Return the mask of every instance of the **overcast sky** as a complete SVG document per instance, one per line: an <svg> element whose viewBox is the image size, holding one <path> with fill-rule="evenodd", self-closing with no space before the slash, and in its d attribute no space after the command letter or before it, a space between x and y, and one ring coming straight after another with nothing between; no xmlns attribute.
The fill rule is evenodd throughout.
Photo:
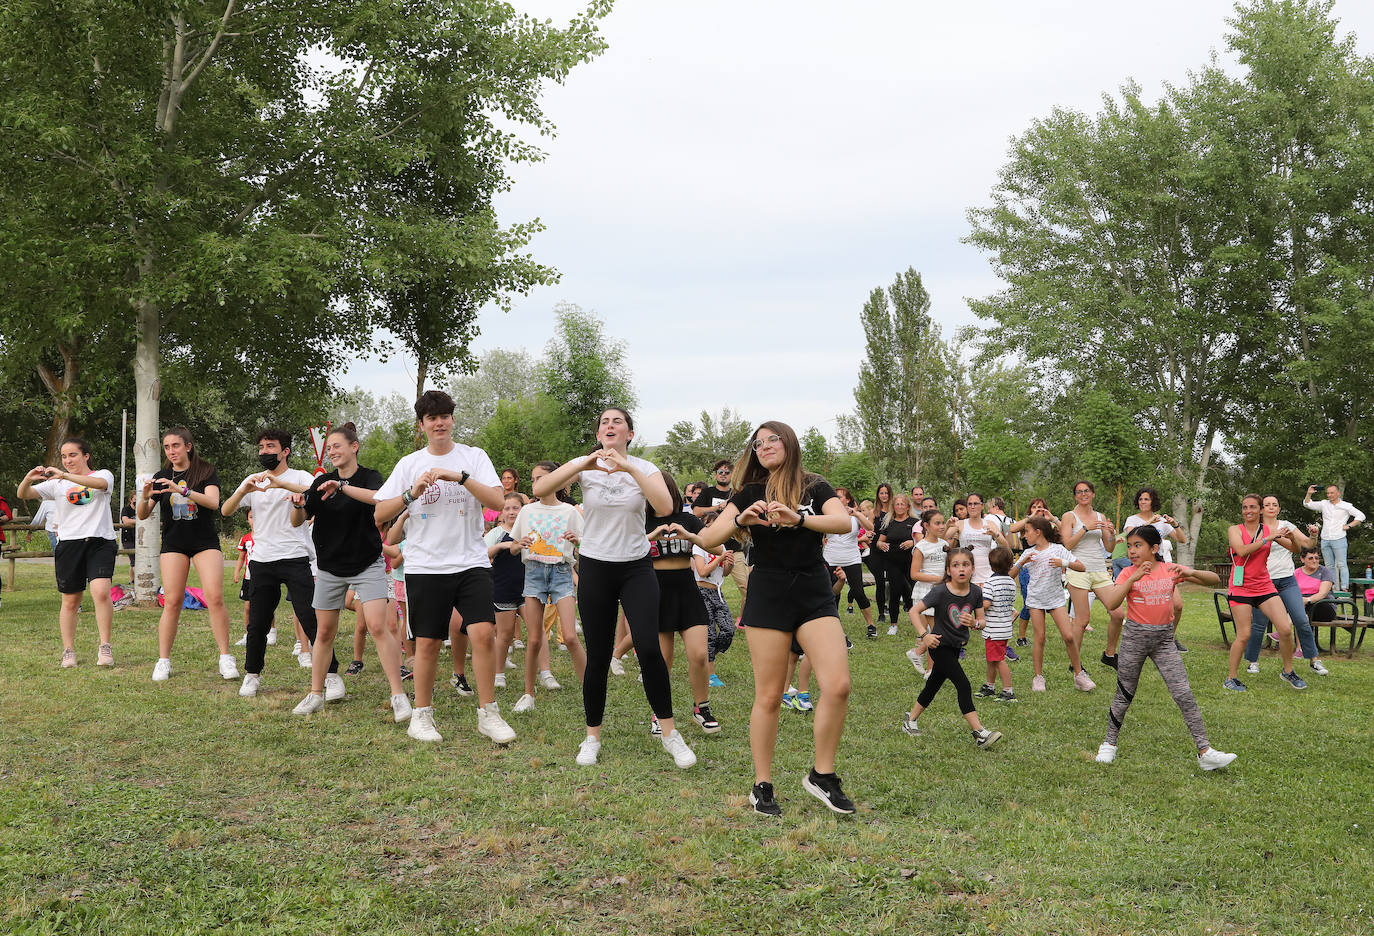
<svg viewBox="0 0 1374 936"><path fill-rule="evenodd" d="M514 189L497 204L504 224L539 218L548 228L530 246L535 257L561 271L562 282L519 298L511 312L484 311L475 350L524 347L537 356L552 332L554 303L566 300L596 313L626 346L638 397L639 441L656 443L674 421L730 405L752 423L774 418L833 435L835 415L850 412L864 342L858 314L869 292L911 265L922 273L945 336L975 321L965 301L999 289L984 255L960 242L967 233L966 209L986 203L1012 138L1056 105L1094 113L1103 95L1134 79L1151 97L1219 53L1232 4L1221 0L1157 0L1149 4L1085 4L1078 2L935 4L909 0L775 3L762 0L620 0L602 28L610 49L546 93L546 110L560 128L542 163L516 167ZM413 365L357 362L342 384L413 395ZM1374 32L1374 5L1343 1L1335 9L1367 55ZM520 10L563 22L583 5L565 0L512 0Z"/></svg>

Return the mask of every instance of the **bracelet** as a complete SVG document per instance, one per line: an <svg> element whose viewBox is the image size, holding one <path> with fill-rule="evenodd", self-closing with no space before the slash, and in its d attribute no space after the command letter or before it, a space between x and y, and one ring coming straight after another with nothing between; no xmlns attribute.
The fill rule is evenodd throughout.
<svg viewBox="0 0 1374 936"><path fill-rule="evenodd" d="M734 516L736 517L732 517L732 522L736 529L743 529L742 525L738 521L738 515Z"/></svg>
<svg viewBox="0 0 1374 936"><path fill-rule="evenodd" d="M799 520L796 526L797 529L805 529L805 523L806 515L799 514Z"/></svg>
<svg viewBox="0 0 1374 936"><path fill-rule="evenodd" d="M403 506L409 506L416 498L409 488L401 495Z"/></svg>

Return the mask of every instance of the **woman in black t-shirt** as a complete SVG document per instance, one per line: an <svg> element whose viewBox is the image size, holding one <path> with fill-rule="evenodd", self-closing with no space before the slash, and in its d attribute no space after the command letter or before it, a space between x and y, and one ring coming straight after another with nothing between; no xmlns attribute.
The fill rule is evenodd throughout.
<svg viewBox="0 0 1374 936"><path fill-rule="evenodd" d="M160 569L165 602L159 624L159 656L152 675L153 681L167 681L171 672L170 655L178 628L190 566L195 567L209 613L212 633L219 650L218 672L227 681L240 677L229 644L229 620L223 597L224 558L219 544L217 522L220 505L220 482L215 467L200 457L189 429L179 425L168 430L163 439L165 466L143 485L137 501L137 518L142 520L151 515L154 502L161 505L161 533Z"/></svg>
<svg viewBox="0 0 1374 936"><path fill-rule="evenodd" d="M855 805L844 795L833 765L847 710L850 678L844 631L836 614L829 572L822 555L823 536L850 532L851 519L826 479L802 471L800 447L793 429L784 423L769 421L759 426L733 474L735 493L702 538L702 547L710 549L741 533L753 540L750 600L744 605L743 621L755 674L755 695L750 720L750 740L756 779L749 799L757 812L778 816L781 811L774 798L771 770L777 735L781 699L789 666L789 652L794 639L810 659L822 694L814 712L815 763L802 786L834 812L853 813Z"/></svg>
<svg viewBox="0 0 1374 936"><path fill-rule="evenodd" d="M912 550L915 545L915 532L918 525L918 519L910 514L910 502L905 494L899 494L894 497L892 513L886 527L878 538L878 547L888 559L887 575L889 612L889 621L897 621L899 603L903 610L909 611L912 606L912 581L910 574Z"/></svg>
<svg viewBox="0 0 1374 936"><path fill-rule="evenodd" d="M873 503L871 520L874 539L865 562L874 576L875 584L875 602L877 606L877 624L882 625L885 621L888 588L887 583L889 565L886 551L879 545L878 538L884 531L891 518L892 496L892 487L885 482L878 485ZM895 617L891 623L896 623Z"/></svg>

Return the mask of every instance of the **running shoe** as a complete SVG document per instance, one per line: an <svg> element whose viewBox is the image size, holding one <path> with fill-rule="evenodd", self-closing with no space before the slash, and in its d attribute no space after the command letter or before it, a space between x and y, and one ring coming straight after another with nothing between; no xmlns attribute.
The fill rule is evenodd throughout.
<svg viewBox="0 0 1374 936"><path fill-rule="evenodd" d="M299 640L294 643L292 651L291 651L293 656L299 656L302 651L302 645Z"/></svg>
<svg viewBox="0 0 1374 936"><path fill-rule="evenodd" d="M783 813L775 799L773 785L769 782L762 782L754 785L749 796L749 802L756 813L769 816L779 816Z"/></svg>
<svg viewBox="0 0 1374 936"><path fill-rule="evenodd" d="M1073 680L1075 689L1086 692L1094 690L1097 686L1084 670L1080 669L1074 676Z"/></svg>
<svg viewBox="0 0 1374 936"><path fill-rule="evenodd" d="M419 741L432 742L442 741L442 737L435 727L432 706L414 709L408 725L407 734L412 738Z"/></svg>
<svg viewBox="0 0 1374 936"><path fill-rule="evenodd" d="M307 651L301 653L297 656L299 667L309 669L313 667L313 657L311 652Z"/></svg>
<svg viewBox="0 0 1374 936"><path fill-rule="evenodd" d="M898 636L898 626L895 624L888 626L887 633L888 636Z"/></svg>
<svg viewBox="0 0 1374 936"><path fill-rule="evenodd" d="M506 659L504 668L505 670L516 669L517 666L508 654Z"/></svg>
<svg viewBox="0 0 1374 936"><path fill-rule="evenodd" d="M266 642L267 645L275 645L278 641L277 629L273 626L269 630Z"/></svg>
<svg viewBox="0 0 1374 936"><path fill-rule="evenodd" d="M708 734L720 732L721 728L720 723L712 716L708 702L694 706L693 720L703 732Z"/></svg>
<svg viewBox="0 0 1374 936"><path fill-rule="evenodd" d="M1183 643L1176 638L1174 640L1175 647L1179 653L1187 653L1189 648L1182 644Z"/></svg>
<svg viewBox="0 0 1374 936"><path fill-rule="evenodd" d="M515 740L516 733L501 716L498 703L494 701L483 706L479 706L477 714L477 724L479 733L485 735L497 744L507 744Z"/></svg>
<svg viewBox="0 0 1374 936"><path fill-rule="evenodd" d="M855 612L855 609L853 603L849 603L847 607L847 614L852 616Z"/></svg>
<svg viewBox="0 0 1374 936"><path fill-rule="evenodd" d="M789 709L794 707L795 697L795 690L789 690L782 695L781 700L781 709Z"/></svg>
<svg viewBox="0 0 1374 936"><path fill-rule="evenodd" d="M504 673L499 673L494 676L494 688L499 689L506 689L506 678Z"/></svg>
<svg viewBox="0 0 1374 936"><path fill-rule="evenodd" d="M512 641L511 649L516 650L521 650L525 649L525 645L523 641L517 638Z"/></svg>
<svg viewBox="0 0 1374 936"><path fill-rule="evenodd" d="M990 747L1003 737L1001 732L985 728L979 731L972 731L971 733L978 746L982 748Z"/></svg>
<svg viewBox="0 0 1374 936"><path fill-rule="evenodd" d="M878 633L876 625L871 624L867 626L866 632L868 639L876 639Z"/></svg>
<svg viewBox="0 0 1374 936"><path fill-rule="evenodd" d="M928 680L930 672L924 667L923 656L914 648L906 650L906 656L918 673Z"/></svg>
<svg viewBox="0 0 1374 936"><path fill-rule="evenodd" d="M913 737L917 737L921 735L921 731L917 720L905 717L901 725L901 730L906 734Z"/></svg>
<svg viewBox="0 0 1374 936"><path fill-rule="evenodd" d="M725 684L716 674L712 673L709 678L708 682L708 686L712 688L723 688Z"/></svg>
<svg viewBox="0 0 1374 936"><path fill-rule="evenodd" d="M170 659L164 658L156 660L152 675L152 681L165 681L169 679L171 672L171 664Z"/></svg>
<svg viewBox="0 0 1374 936"><path fill-rule="evenodd" d="M847 651L852 651L854 647L852 642L846 634L845 640Z"/></svg>
<svg viewBox="0 0 1374 936"><path fill-rule="evenodd" d="M1016 646L1024 648L1029 646L1029 642L1028 638L1024 637L1019 637L1016 641Z"/></svg>
<svg viewBox="0 0 1374 936"><path fill-rule="evenodd" d="M231 654L220 654L218 662L218 671L222 678L226 680L235 680L239 678L239 673L237 669L235 657Z"/></svg>
<svg viewBox="0 0 1374 936"><path fill-rule="evenodd" d="M598 738L588 735L580 744L576 758L576 764L580 766L591 766L597 764L601 743Z"/></svg>
<svg viewBox="0 0 1374 936"><path fill-rule="evenodd" d="M1232 677L1226 679L1223 684L1223 688L1231 691L1242 692L1248 691L1248 687L1237 678Z"/></svg>
<svg viewBox="0 0 1374 936"><path fill-rule="evenodd" d="M293 710L293 714L298 715L308 715L316 712L323 708L325 701L323 696L310 691Z"/></svg>
<svg viewBox="0 0 1374 936"><path fill-rule="evenodd" d="M697 763L697 759L678 730L674 729L671 733L662 736L661 740L664 748L672 757L676 766L681 769L688 769Z"/></svg>
<svg viewBox="0 0 1374 936"><path fill-rule="evenodd" d="M989 698L996 695L996 687L990 684L983 683L975 694L978 698Z"/></svg>
<svg viewBox="0 0 1374 936"><path fill-rule="evenodd" d="M662 735L662 729L660 724L656 715L651 715L650 730L651 735L661 737Z"/></svg>
<svg viewBox="0 0 1374 936"><path fill-rule="evenodd" d="M450 686L461 696L465 697L469 697L474 694L463 673L451 675L449 682Z"/></svg>
<svg viewBox="0 0 1374 936"><path fill-rule="evenodd" d="M1323 664L1319 658L1313 658L1310 662L1310 669L1317 675L1326 676L1324 675L1329 675L1329 671Z"/></svg>
<svg viewBox="0 0 1374 936"><path fill-rule="evenodd" d="M1112 763L1116 756L1118 746L1104 742L1099 747L1095 759L1096 762L1105 764Z"/></svg>
<svg viewBox="0 0 1374 936"><path fill-rule="evenodd" d="M1102 652L1100 659L1102 664L1113 669L1118 669L1118 654L1109 654Z"/></svg>
<svg viewBox="0 0 1374 936"><path fill-rule="evenodd" d="M65 649L61 657L61 667L66 668L75 667L77 664L76 655L74 649Z"/></svg>
<svg viewBox="0 0 1374 936"><path fill-rule="evenodd" d="M245 675L239 691L239 696L247 698L251 697L255 697L258 693L260 685L260 676L250 673Z"/></svg>
<svg viewBox="0 0 1374 936"><path fill-rule="evenodd" d="M814 706L811 701L809 691L807 692L798 692L795 697L794 707L797 711L806 712L814 710Z"/></svg>
<svg viewBox="0 0 1374 936"><path fill-rule="evenodd" d="M836 773L820 774L813 768L803 780L803 787L835 813L848 815L855 812L855 805L843 792L840 779Z"/></svg>
<svg viewBox="0 0 1374 936"><path fill-rule="evenodd" d="M610 663L610 669L611 673L617 676L624 676L626 671L623 663L619 658L612 656Z"/></svg>
<svg viewBox="0 0 1374 936"><path fill-rule="evenodd" d="M1237 754L1222 752L1214 748L1210 748L1198 756L1199 766L1205 771L1211 771L1226 767L1237 758Z"/></svg>
<svg viewBox="0 0 1374 936"><path fill-rule="evenodd" d="M1261 672L1257 661L1255 662L1250 662L1247 667L1247 674L1253 675L1257 675Z"/></svg>
<svg viewBox="0 0 1374 936"><path fill-rule="evenodd" d="M362 660L353 660L346 669L344 674L348 676L355 676L361 673L364 668L364 664Z"/></svg>
<svg viewBox="0 0 1374 936"><path fill-rule="evenodd" d="M406 721L412 717L413 711L412 706L408 697L405 693L400 693L390 697L390 706L393 712L394 720L398 723Z"/></svg>
<svg viewBox="0 0 1374 936"><path fill-rule="evenodd" d="M517 713L521 713L533 710L535 707L535 698L531 695L525 692L517 701L513 707L513 711Z"/></svg>
<svg viewBox="0 0 1374 936"><path fill-rule="evenodd" d="M1015 696L1013 691L1009 689L1004 689L996 698L994 701L1001 703L1014 703L1018 702L1018 698Z"/></svg>
<svg viewBox="0 0 1374 936"><path fill-rule="evenodd" d="M346 695L346 688L342 678L336 673L329 673L325 675L324 686L324 697L327 702L336 702L342 700Z"/></svg>
<svg viewBox="0 0 1374 936"><path fill-rule="evenodd" d="M1281 672L1280 677L1289 684L1296 690L1302 690L1307 688L1307 683L1293 671Z"/></svg>
<svg viewBox="0 0 1374 936"><path fill-rule="evenodd" d="M103 643L98 646L97 666L106 666L113 667L114 661L111 644L107 643Z"/></svg>
<svg viewBox="0 0 1374 936"><path fill-rule="evenodd" d="M245 633L239 640L235 642L234 646L238 647L242 647L246 646L247 640L247 634Z"/></svg>
<svg viewBox="0 0 1374 936"><path fill-rule="evenodd" d="M1008 646L1005 651L1006 659L1010 662L1018 662L1020 658L1012 646Z"/></svg>
<svg viewBox="0 0 1374 936"><path fill-rule="evenodd" d="M400 677L402 681L413 679L413 669L402 664L399 671Z"/></svg>
<svg viewBox="0 0 1374 936"><path fill-rule="evenodd" d="M539 680L542 686L548 691L557 691L562 689L561 685L549 670L544 670L539 673Z"/></svg>
<svg viewBox="0 0 1374 936"><path fill-rule="evenodd" d="M959 652L958 659L961 661L966 658L966 647L961 647Z"/></svg>
<svg viewBox="0 0 1374 936"><path fill-rule="evenodd" d="M1046 682L1043 675L1038 674L1033 677L1031 688L1033 692L1042 692L1046 691Z"/></svg>

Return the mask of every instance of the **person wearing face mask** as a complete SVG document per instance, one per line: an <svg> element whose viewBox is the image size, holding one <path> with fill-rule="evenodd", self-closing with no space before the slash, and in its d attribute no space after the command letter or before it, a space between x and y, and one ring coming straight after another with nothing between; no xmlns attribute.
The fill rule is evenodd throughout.
<svg viewBox="0 0 1374 936"><path fill-rule="evenodd" d="M243 505L254 514L254 550L250 565L249 617L243 681L238 694L243 697L255 697L259 691L268 636L284 585L289 600L308 639L313 643L318 627L313 605L314 585L310 562L311 548L307 529L291 525L291 508L302 501L302 496L294 491L308 489L314 477L308 472L287 466L293 438L288 431L268 427L257 434L258 458L263 470L246 478L221 506L223 516L231 516ZM331 656L328 672L337 675L337 660Z"/></svg>

